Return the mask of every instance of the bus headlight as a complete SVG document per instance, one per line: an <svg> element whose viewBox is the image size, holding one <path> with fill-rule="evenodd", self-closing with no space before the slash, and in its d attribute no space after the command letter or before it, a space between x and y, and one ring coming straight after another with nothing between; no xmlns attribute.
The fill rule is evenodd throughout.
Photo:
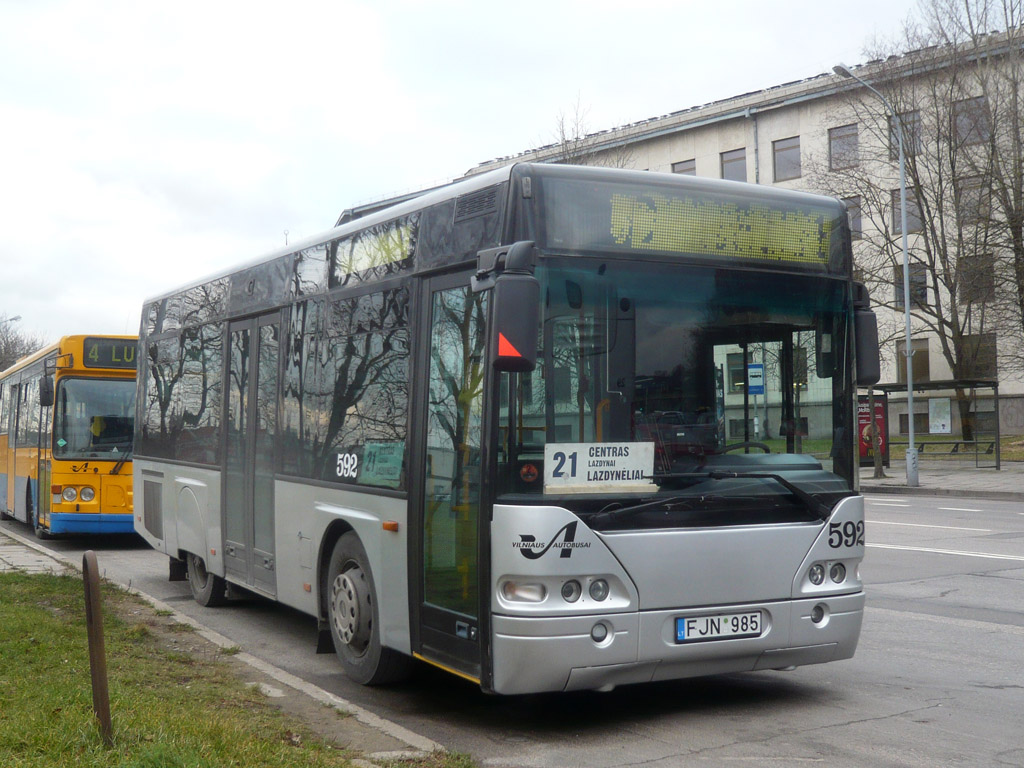
<svg viewBox="0 0 1024 768"><path fill-rule="evenodd" d="M846 567L841 563L834 563L830 570L830 577L833 582L839 584L846 580Z"/></svg>
<svg viewBox="0 0 1024 768"><path fill-rule="evenodd" d="M572 603L577 601L580 597L582 593L582 587L578 581L573 579L564 583L561 588L561 595L566 602Z"/></svg>
<svg viewBox="0 0 1024 768"><path fill-rule="evenodd" d="M77 500L78 496L77 489L70 486L68 486L63 489L61 496L65 502L73 502Z"/></svg>
<svg viewBox="0 0 1024 768"><path fill-rule="evenodd" d="M81 489L80 495L81 501L86 502L92 502L95 498L95 492L92 487L86 486Z"/></svg>
<svg viewBox="0 0 1024 768"><path fill-rule="evenodd" d="M544 585L539 583L519 582L509 580L504 582L501 587L502 596L507 600L511 602L520 602L539 603L544 601L547 595L547 591Z"/></svg>
<svg viewBox="0 0 1024 768"><path fill-rule="evenodd" d="M825 568L821 563L817 563L812 565L808 573L808 578L813 585L818 586L824 582L825 576Z"/></svg>
<svg viewBox="0 0 1024 768"><path fill-rule="evenodd" d="M590 584L589 593L592 599L599 602L605 600L609 595L609 587L608 582L603 579L597 579Z"/></svg>

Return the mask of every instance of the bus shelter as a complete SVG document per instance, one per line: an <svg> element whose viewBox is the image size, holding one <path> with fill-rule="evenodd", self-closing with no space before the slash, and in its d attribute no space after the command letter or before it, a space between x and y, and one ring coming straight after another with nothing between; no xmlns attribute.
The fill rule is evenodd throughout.
<svg viewBox="0 0 1024 768"><path fill-rule="evenodd" d="M915 406L915 441L919 459L947 459L972 460L976 467L993 467L1000 470L1000 429L998 381L989 379L957 379L913 383L914 392L923 394L924 407ZM874 389L888 395L890 405L896 404L891 396L906 392L906 383L875 384ZM905 414L897 414L897 434L902 436L908 433ZM907 440L892 440L891 446L908 445Z"/></svg>

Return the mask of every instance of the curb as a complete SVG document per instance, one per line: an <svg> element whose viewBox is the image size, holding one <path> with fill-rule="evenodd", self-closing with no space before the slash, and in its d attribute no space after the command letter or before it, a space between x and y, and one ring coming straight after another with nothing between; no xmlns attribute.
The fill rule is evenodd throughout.
<svg viewBox="0 0 1024 768"><path fill-rule="evenodd" d="M942 489L926 487L913 487L898 485L873 485L860 482L860 493L877 493L884 494L971 498L999 501L1024 502L1024 493L1005 491L969 490L959 489Z"/></svg>
<svg viewBox="0 0 1024 768"><path fill-rule="evenodd" d="M391 760L414 757L423 757L433 752L447 752L443 746L431 740L300 678L248 653L242 652L232 656L260 672L304 695L353 717L361 723L406 744L411 751L366 754L367 758ZM104 577L108 581L143 599L157 610L170 616L177 622L191 626L205 639L221 648L238 647L229 638L207 627L196 620L177 611L171 606L132 586ZM4 529L2 534L35 551L78 572L82 570L81 564L62 554L53 551L17 533ZM374 765L365 761L352 761L357 765Z"/></svg>

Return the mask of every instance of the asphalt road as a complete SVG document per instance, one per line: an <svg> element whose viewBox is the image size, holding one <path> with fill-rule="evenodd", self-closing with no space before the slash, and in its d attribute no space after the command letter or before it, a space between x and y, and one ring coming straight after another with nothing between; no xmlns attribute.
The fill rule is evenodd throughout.
<svg viewBox="0 0 1024 768"><path fill-rule="evenodd" d="M254 599L220 609L204 609L192 602L186 583L167 581L167 560L131 536L104 546L81 540L54 541L48 545L74 558L93 547L104 575L153 595L228 637L249 652L452 749L471 754L480 765L570 767L828 764L834 766L1024 766L1024 504L963 499L868 495L868 551L862 570L869 592L862 638L855 659L788 672L762 672L623 688L610 692L501 698L486 696L470 684L423 666L411 682L385 690L354 686L342 675L332 655L315 655L315 622L301 614ZM26 526L3 522L24 535Z"/></svg>

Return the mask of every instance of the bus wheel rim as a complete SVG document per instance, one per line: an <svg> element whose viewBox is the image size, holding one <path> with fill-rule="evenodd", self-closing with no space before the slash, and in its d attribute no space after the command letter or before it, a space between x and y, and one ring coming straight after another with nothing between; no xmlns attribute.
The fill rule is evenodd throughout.
<svg viewBox="0 0 1024 768"><path fill-rule="evenodd" d="M360 652L365 648L369 634L369 622L364 609L370 606L365 597L367 586L364 573L358 566L354 566L336 576L332 586L333 618L335 627L339 636L345 644Z"/></svg>
<svg viewBox="0 0 1024 768"><path fill-rule="evenodd" d="M204 561L196 555L190 555L193 559L193 564L194 572L198 586L204 587L209 579L209 575L205 567Z"/></svg>

